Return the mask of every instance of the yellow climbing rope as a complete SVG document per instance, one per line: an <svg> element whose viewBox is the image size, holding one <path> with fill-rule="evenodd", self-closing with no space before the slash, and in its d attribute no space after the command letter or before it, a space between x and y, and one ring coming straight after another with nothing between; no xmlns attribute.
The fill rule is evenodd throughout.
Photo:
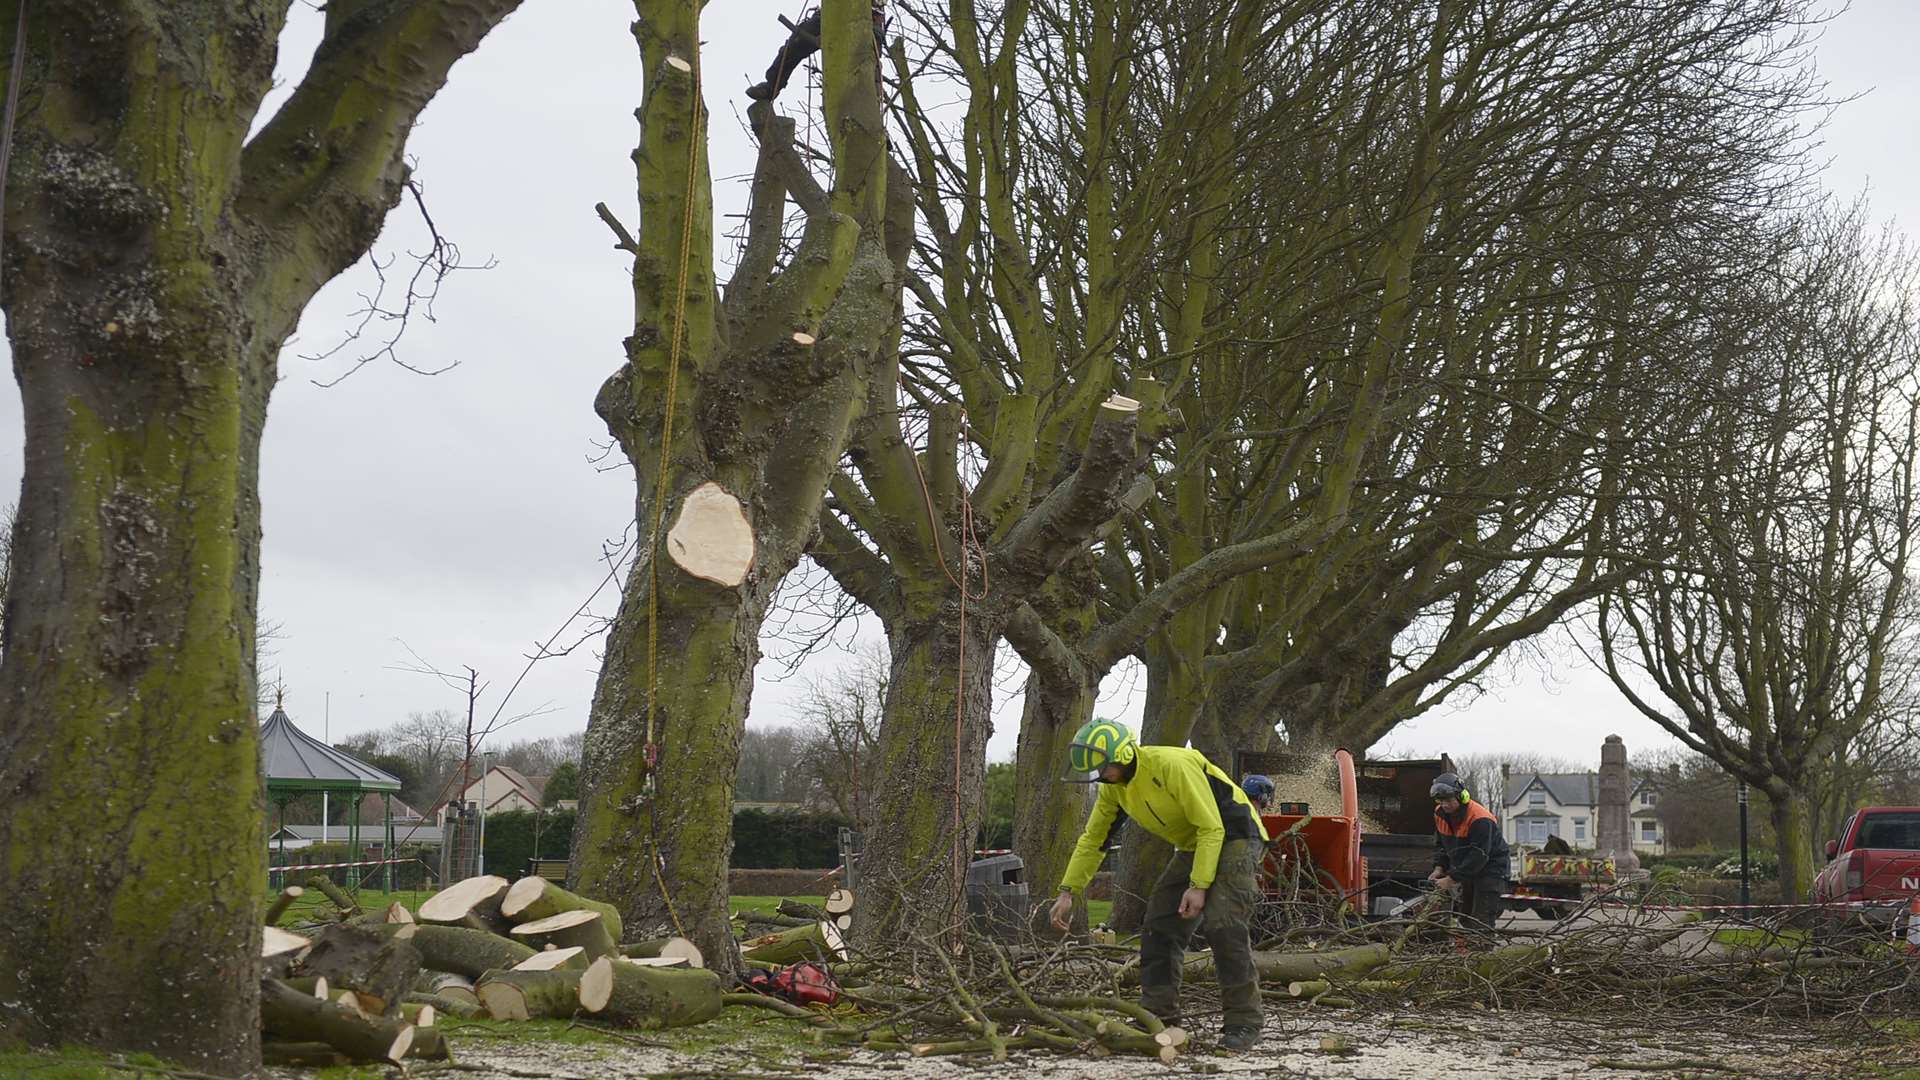
<svg viewBox="0 0 1920 1080"><path fill-rule="evenodd" d="M677 400L677 381L683 346L688 279L702 122L701 89L697 43L688 71L691 84L689 134L681 238L661 438L649 544L649 582L647 612L647 716L644 752L647 794L651 800L658 754L655 741L658 680L658 554L668 489ZM661 871L661 858L657 836L657 813L650 814L649 839L653 850L649 863L676 933L686 936ZM668 66L673 68L676 57L669 56Z"/></svg>

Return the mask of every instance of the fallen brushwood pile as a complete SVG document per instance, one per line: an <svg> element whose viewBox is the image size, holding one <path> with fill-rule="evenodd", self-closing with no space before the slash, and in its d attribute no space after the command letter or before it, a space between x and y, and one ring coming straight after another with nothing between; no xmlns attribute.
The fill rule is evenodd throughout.
<svg viewBox="0 0 1920 1080"><path fill-rule="evenodd" d="M467 878L428 898L416 915L397 903L375 915L364 914L343 892L324 890L335 910L291 932L273 924L303 891L292 885L271 905L263 942L262 1018L265 1060L272 1064L321 1065L358 1061L399 1062L407 1058L447 1059L450 1055L433 1023L440 1014L509 1020L584 1015L616 1027L656 1028L703 1023L722 1009L722 984L692 944L679 937L618 944L622 928L617 910L534 876L510 884L504 877Z"/></svg>

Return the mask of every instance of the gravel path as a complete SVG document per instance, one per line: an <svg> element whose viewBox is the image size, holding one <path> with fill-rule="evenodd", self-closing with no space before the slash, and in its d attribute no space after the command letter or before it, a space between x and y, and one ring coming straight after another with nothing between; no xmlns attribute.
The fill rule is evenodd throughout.
<svg viewBox="0 0 1920 1080"><path fill-rule="evenodd" d="M1055 1080L1111 1080L1123 1067L1129 1076L1232 1075L1323 1080L1427 1080L1457 1077L1496 1077L1500 1080L1726 1077L1747 1073L1771 1077L1858 1076L1857 1067L1831 1060L1831 1052L1784 1023L1748 1024L1732 1017L1712 1024L1555 1018L1533 1013L1489 1013L1469 1009L1465 1014L1411 1013L1271 1019L1264 1043L1253 1053L1233 1057L1199 1050L1168 1066L1144 1061L1021 1055L1004 1064L859 1053L824 1050L812 1060L781 1058L750 1046L722 1046L691 1054L647 1046L534 1044L467 1038L455 1043L461 1071L442 1075L488 1080L634 1080L666 1073L694 1080L702 1075L827 1080L918 1080L966 1076L1040 1076ZM1345 1052L1320 1049L1328 1037L1346 1040ZM1611 1061L1638 1067L1609 1067Z"/></svg>

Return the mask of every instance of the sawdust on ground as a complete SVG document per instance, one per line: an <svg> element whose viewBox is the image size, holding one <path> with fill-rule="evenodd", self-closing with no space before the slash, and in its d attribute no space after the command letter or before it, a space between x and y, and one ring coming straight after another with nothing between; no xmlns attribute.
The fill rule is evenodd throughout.
<svg viewBox="0 0 1920 1080"><path fill-rule="evenodd" d="M1109 1080L1121 1071L1134 1076L1193 1074L1336 1080L1432 1080L1437 1077L1499 1076L1500 1080L1551 1080L1563 1077L1594 1078L1724 1076L1746 1073L1776 1077L1838 1077L1859 1075L1859 1063L1845 1056L1837 1039L1824 1041L1789 1023L1759 1025L1733 1017L1680 1025L1655 1018L1573 1017L1498 1011L1371 1013L1342 1012L1308 1016L1289 1010L1270 1015L1262 1044L1252 1053L1228 1056L1200 1048L1168 1066L1139 1059L1070 1058L1018 1053L1007 1063L870 1053L829 1050L782 1062L757 1049L722 1046L689 1053L641 1045L572 1045L457 1038L454 1046L464 1080L636 1080L658 1074L803 1076L816 1080L927 1080L971 1075L1040 1076L1061 1080ZM1323 1038L1343 1038L1350 1050L1322 1050Z"/></svg>

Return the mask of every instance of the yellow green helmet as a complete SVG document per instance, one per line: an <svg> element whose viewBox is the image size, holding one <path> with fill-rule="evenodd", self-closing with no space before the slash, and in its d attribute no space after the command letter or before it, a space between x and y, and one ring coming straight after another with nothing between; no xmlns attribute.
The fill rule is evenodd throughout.
<svg viewBox="0 0 1920 1080"><path fill-rule="evenodd" d="M1092 774L1108 763L1123 765L1131 763L1135 759L1136 743L1133 734L1125 725L1112 720L1094 719L1082 726L1075 734L1069 750L1069 763L1071 771Z"/></svg>

